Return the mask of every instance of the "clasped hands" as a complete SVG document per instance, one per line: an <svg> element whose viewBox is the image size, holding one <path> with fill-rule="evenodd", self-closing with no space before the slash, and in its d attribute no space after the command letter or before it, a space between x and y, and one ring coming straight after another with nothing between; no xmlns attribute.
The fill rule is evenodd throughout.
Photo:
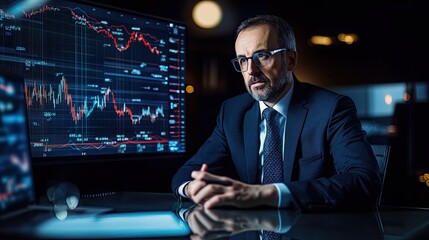
<svg viewBox="0 0 429 240"><path fill-rule="evenodd" d="M193 171L191 175L194 180L193 180L186 185L184 191L187 197L191 199L194 203L202 205L205 208L211 208L228 206L240 208L249 208L263 206L277 207L278 203L278 193L276 187L273 185L247 184L228 177L215 175L208 172L208 166L204 163L199 171Z"/></svg>

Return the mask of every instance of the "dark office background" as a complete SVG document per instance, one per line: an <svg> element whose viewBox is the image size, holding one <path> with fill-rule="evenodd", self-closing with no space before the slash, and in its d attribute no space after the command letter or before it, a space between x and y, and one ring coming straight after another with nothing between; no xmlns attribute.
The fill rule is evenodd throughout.
<svg viewBox="0 0 429 240"><path fill-rule="evenodd" d="M238 24L246 18L260 14L275 14L288 20L295 29L299 56L296 74L301 81L308 82L327 88L350 87L368 84L401 83L411 87L415 83L428 82L428 74L425 70L429 62L427 58L428 50L426 32L429 18L421 2L404 0L392 1L345 1L341 2L321 1L291 1L217 0L223 11L223 19L219 27L211 30L204 30L194 24L191 17L192 7L199 1L195 0L185 0L169 1L163 0L147 1L91 0L93 2L155 16L185 22L188 26L187 83L195 88L194 93L187 95L187 156L173 163L155 162L141 166L135 163L124 167L122 163L113 162L104 166L103 176L96 176L100 165L86 166L80 173L76 172L73 179L79 179L78 184L98 191L111 190L108 186L116 186L116 189L169 192L171 176L187 157L191 156L209 135L213 129L220 105L224 99L245 91L241 74L234 71L230 61L235 55L234 46L234 31ZM360 39L353 45L340 43L329 46L317 46L309 44L310 36L321 35L335 36L342 33L357 33ZM63 171L64 166L42 166L50 170L46 172ZM49 174L44 176L39 165L39 177L44 184L49 181ZM384 123L392 121L391 117L381 119ZM387 138L376 141L391 143ZM429 169L429 164L423 163L424 168ZM413 119L405 124L414 123ZM428 128L422 122L421 127ZM63 179L69 179L66 174Z"/></svg>
<svg viewBox="0 0 429 240"><path fill-rule="evenodd" d="M259 14L275 14L288 20L295 29L299 55L296 74L301 81L310 82L325 87L337 87L381 83L395 83L427 81L427 72L423 70L428 63L427 58L428 48L425 41L425 29L429 19L420 2L403 0L395 1L257 1L251 0L247 1L239 0L234 1L216 0L224 10L224 18L219 27L211 30L202 29L196 26L191 17L192 8L199 0L153 1L147 3L110 0L107 1L94 1L112 6L185 22L188 26L188 41L187 82L195 88L195 92L188 95L188 120L189 140L188 149L190 153L194 152L211 131L221 102L226 98L245 91L241 75L233 70L230 60L235 56L234 45L234 32L237 25L244 19ZM355 44L349 45L343 43L330 46L314 46L309 43L311 35L324 35L336 37L337 33L357 33L360 39Z"/></svg>

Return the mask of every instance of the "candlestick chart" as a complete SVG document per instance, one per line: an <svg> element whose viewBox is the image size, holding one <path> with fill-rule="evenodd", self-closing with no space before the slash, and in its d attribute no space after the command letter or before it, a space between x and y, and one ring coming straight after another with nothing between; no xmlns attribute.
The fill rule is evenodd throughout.
<svg viewBox="0 0 429 240"><path fill-rule="evenodd" d="M0 67L9 69L23 76L25 80L25 99L29 122L30 144L33 157L86 156L116 154L128 154L174 152L184 152L186 132L185 120L186 42L186 26L181 23L120 10L71 1L56 0L33 4L29 7L19 6L16 1L5 1L4 5L0 5Z"/></svg>

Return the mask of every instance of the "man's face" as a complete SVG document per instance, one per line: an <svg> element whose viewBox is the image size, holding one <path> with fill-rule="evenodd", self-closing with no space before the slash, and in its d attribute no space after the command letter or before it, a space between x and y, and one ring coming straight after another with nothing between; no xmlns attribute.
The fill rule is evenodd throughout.
<svg viewBox="0 0 429 240"><path fill-rule="evenodd" d="M271 56L271 62L267 65L258 67L252 59L248 59L248 69L242 73L247 91L251 94L253 98L259 101L264 101L268 105L274 105L287 91L288 87L286 59L282 60L283 56L286 56L285 52L280 52ZM263 50L271 51L280 48L276 32L268 25L264 24L251 27L241 32L236 39L235 45L236 55L244 57L251 57L256 52Z"/></svg>

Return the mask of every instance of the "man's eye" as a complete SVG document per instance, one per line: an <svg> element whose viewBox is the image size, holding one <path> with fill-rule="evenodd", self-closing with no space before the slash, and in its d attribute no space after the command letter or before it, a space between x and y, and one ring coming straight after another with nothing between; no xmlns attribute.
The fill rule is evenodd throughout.
<svg viewBox="0 0 429 240"><path fill-rule="evenodd" d="M247 59L245 58L239 58L238 61L240 64L247 62Z"/></svg>
<svg viewBox="0 0 429 240"><path fill-rule="evenodd" d="M257 58L261 60L265 60L269 58L271 56L267 53L263 52L262 53L258 53Z"/></svg>

